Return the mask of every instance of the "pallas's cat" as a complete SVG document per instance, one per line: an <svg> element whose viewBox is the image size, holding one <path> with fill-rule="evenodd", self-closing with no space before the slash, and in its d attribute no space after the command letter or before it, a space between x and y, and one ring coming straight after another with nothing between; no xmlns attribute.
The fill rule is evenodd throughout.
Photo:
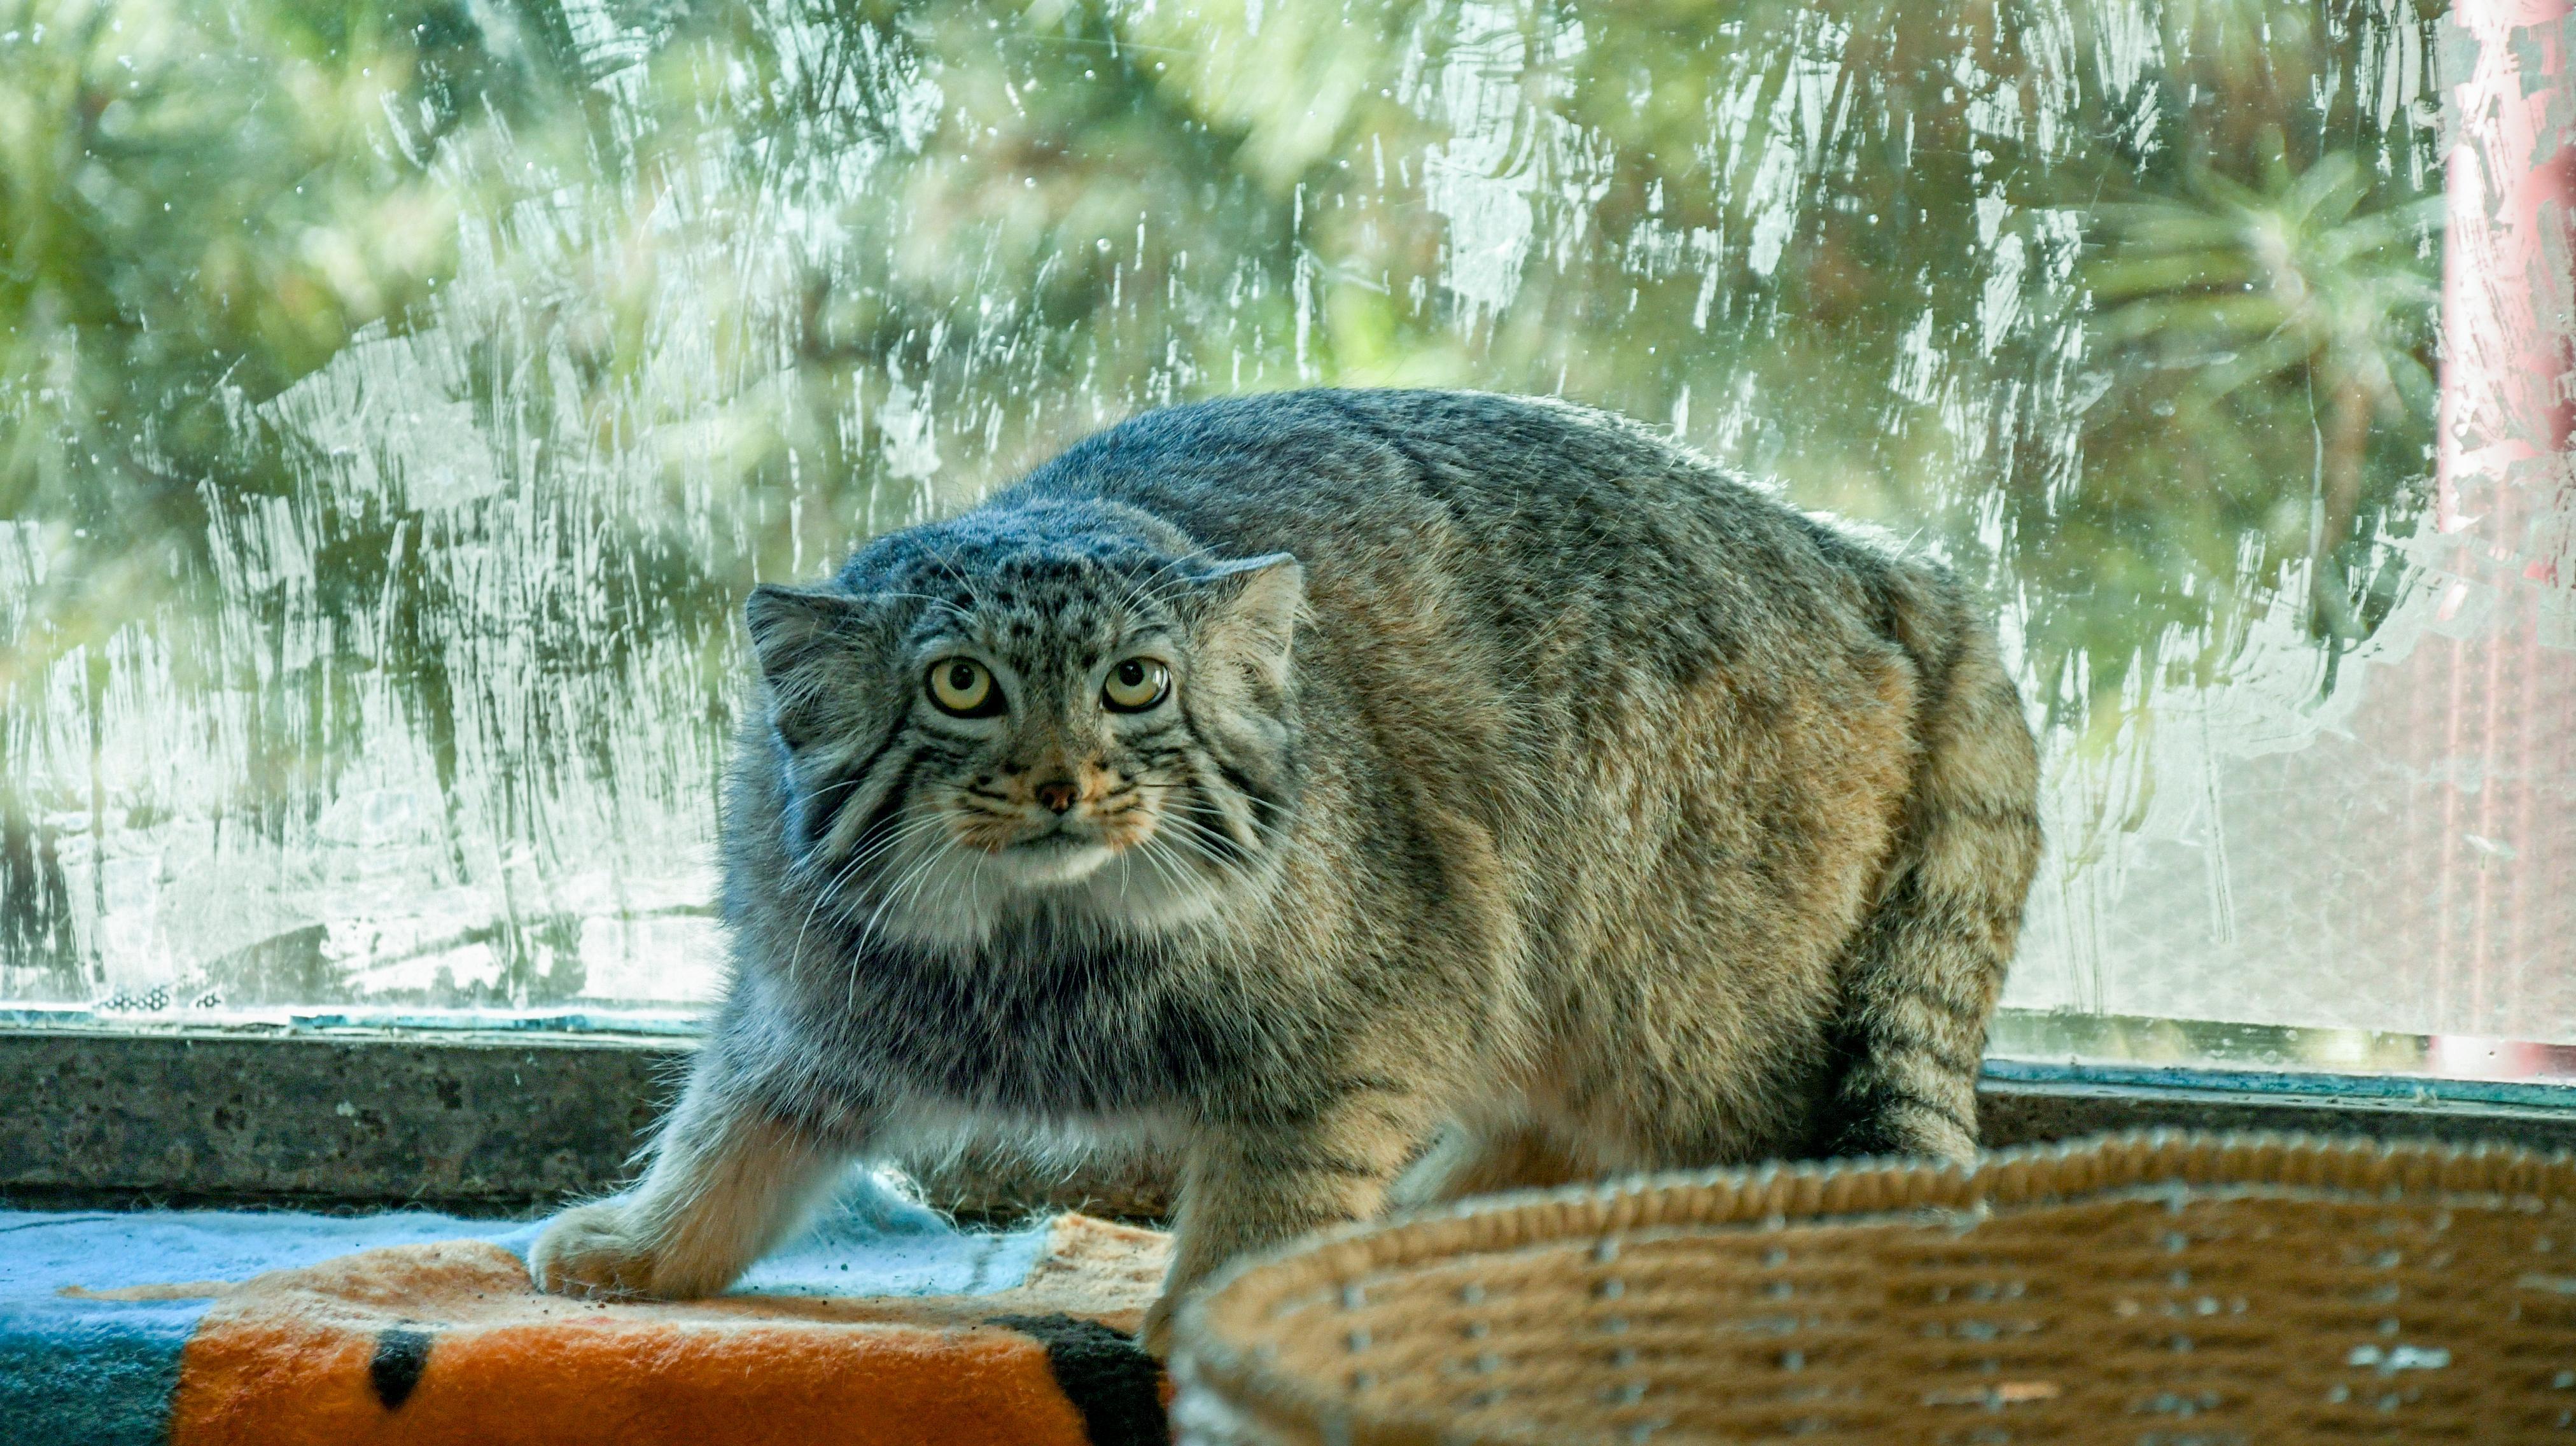
<svg viewBox="0 0 2576 1446"><path fill-rule="evenodd" d="M1990 631L1942 569L1783 504L1635 425L1560 403L1453 392L1304 391L1157 410L1085 440L965 515L876 538L822 586L756 588L746 611L760 676L743 721L722 824L731 985L636 1190L561 1216L532 1253L546 1289L678 1297L718 1291L778 1240L843 1163L963 1132L1142 1135L1179 1159L1176 1259L1147 1337L1156 1346L1178 1294L1238 1253L1404 1203L1624 1171L1830 1152L1973 1153L1978 1062L2039 852L2034 742Z"/></svg>

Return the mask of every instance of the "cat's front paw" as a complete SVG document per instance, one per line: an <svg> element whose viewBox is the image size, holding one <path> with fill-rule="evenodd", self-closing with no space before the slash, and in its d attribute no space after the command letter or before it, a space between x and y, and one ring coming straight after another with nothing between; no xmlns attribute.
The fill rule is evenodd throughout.
<svg viewBox="0 0 2576 1446"><path fill-rule="evenodd" d="M539 1291L588 1298L640 1298L671 1295L667 1289L657 1289L660 1261L636 1228L638 1222L623 1202L611 1200L570 1209L557 1216L543 1229L529 1254L530 1275Z"/></svg>

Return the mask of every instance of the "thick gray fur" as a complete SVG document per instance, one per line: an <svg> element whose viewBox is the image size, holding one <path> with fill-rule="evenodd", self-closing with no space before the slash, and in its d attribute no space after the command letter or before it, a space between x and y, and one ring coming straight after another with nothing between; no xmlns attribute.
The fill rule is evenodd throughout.
<svg viewBox="0 0 2576 1446"><path fill-rule="evenodd" d="M1799 512L1641 427L1572 405L1483 394L1323 390L1215 401L1155 411L1087 439L965 515L875 539L821 589L759 589L747 614L763 673L746 711L724 816L724 902L734 973L687 1092L638 1195L566 1218L535 1254L549 1287L684 1295L719 1288L782 1232L833 1163L948 1134L1146 1137L1183 1162L1173 1296L1235 1253L1334 1222L1487 1188L1824 1152L1972 1153L1975 1075L2039 850L2034 743L1988 627L1947 572L1876 537ZM980 659L1009 703L996 719L948 718L924 694L925 669L953 655ZM1144 714L1105 709L1103 671L1134 655L1168 665L1171 699Z"/></svg>

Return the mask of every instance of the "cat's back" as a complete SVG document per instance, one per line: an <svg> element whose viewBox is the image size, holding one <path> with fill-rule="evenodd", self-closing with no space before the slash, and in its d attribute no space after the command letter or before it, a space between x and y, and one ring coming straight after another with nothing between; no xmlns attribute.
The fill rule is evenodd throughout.
<svg viewBox="0 0 2576 1446"><path fill-rule="evenodd" d="M1311 391L1212 402L1150 413L1078 445L1022 483L1027 496L1098 497L1155 513L1223 555L1295 554L1305 568L1309 622L1296 639L1305 766L1336 791L1300 819L1327 840L1303 918L1354 886L1321 875L1369 876L1373 917L1421 920L1401 952L1430 977L1471 978L1487 1024L1534 1000L1519 1025L1558 1041L1548 1110L1618 1088L1634 1059L1640 1014L1587 1001L1645 1000L1658 1029L1698 1041L1672 1048L1756 1089L1733 1102L1743 1134L1788 1139L1834 989L1832 963L1877 890L1901 828L1932 714L1972 646L1978 679L2000 680L1954 581L1889 545L1809 516L1634 422L1560 403L1475 393ZM1420 961L1423 935L1466 941L1455 969Z"/></svg>
<svg viewBox="0 0 2576 1446"><path fill-rule="evenodd" d="M1802 671L1840 651L1837 640L1868 650L1890 641L1868 625L1880 594L1938 584L1873 543L1820 523L1643 427L1609 414L1546 399L1460 391L1321 389L1206 401L1150 412L1078 444L1002 496L1087 495L1132 504L1167 519L1222 554L1294 553L1305 565L1319 604L1368 634L1427 627L1486 653L1526 659L1533 648L1616 657L1677 679L1756 659L1763 667Z"/></svg>
<svg viewBox="0 0 2576 1446"><path fill-rule="evenodd" d="M1423 541L1423 530L1452 530L1480 544L1528 550L1487 560L1541 566L1603 562L1563 543L1613 544L1687 517L1702 526L1779 524L1787 510L1651 432L1613 415L1546 399L1464 391L1315 389L1210 400L1151 411L1079 443L1031 475L1014 493L1077 492L1131 502L1179 523L1214 546L1346 542L1366 553Z"/></svg>

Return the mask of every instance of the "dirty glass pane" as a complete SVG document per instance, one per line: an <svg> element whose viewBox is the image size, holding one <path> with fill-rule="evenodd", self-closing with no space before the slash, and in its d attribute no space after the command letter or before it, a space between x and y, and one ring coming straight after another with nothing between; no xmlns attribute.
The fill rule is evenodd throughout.
<svg viewBox="0 0 2576 1446"><path fill-rule="evenodd" d="M1170 399L1310 383L1464 385L1568 395L1653 420L1813 506L1880 521L1938 551L1989 591L2048 745L2051 849L2010 993L2012 1049L2205 1052L2183 1020L2419 1038L2369 1066L2533 1073L2576 1027L2576 516L2570 502L2568 24L2561 0L2476 0L2458 14L2379 0L1923 0L1487 3L504 0L0 0L0 1004L46 1017L609 1021L684 1016L717 986L708 847L740 662L735 606L755 579L815 577L862 535L953 508L1088 429Z"/></svg>

